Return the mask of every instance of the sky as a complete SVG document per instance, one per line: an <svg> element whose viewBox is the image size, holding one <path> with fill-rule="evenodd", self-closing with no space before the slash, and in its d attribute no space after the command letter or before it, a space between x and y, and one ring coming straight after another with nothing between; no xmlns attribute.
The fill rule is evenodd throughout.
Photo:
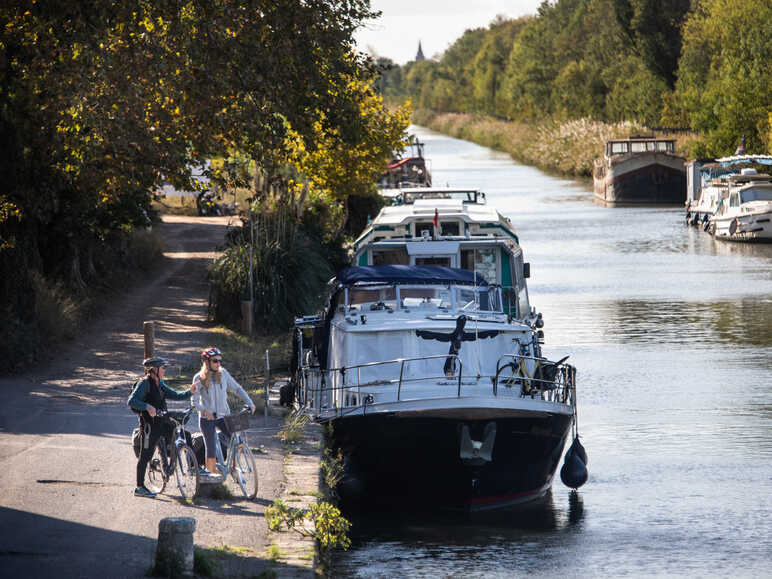
<svg viewBox="0 0 772 579"><path fill-rule="evenodd" d="M389 58L400 65L414 59L420 39L426 59L440 54L460 37L467 29L485 27L499 14L512 18L535 13L542 0L375 0L371 0L371 7L382 12L381 18L366 23L355 35L359 51Z"/></svg>

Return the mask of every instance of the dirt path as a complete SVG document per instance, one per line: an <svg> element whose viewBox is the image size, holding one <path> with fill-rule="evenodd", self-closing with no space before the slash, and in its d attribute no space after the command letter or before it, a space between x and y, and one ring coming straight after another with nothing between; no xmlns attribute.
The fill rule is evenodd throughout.
<svg viewBox="0 0 772 579"><path fill-rule="evenodd" d="M77 338L57 359L25 375L0 379L3 403L0 407L0 563L4 576L30 577L71 576L144 577L152 563L160 518L171 516L191 516L197 519L196 546L237 548L241 554L222 563L217 575L254 576L271 567L283 576L307 574L308 569L271 566L265 558L268 531L263 515L266 504L280 491L282 482L282 453L276 434L280 422L278 418L255 419L248 434L250 446L266 450L256 455L261 484L257 501L204 499L191 506L177 502L176 487L152 500L133 497L136 462L128 436L137 420L126 408L127 386L139 372L143 351L142 321L156 321L156 351L183 365L197 359L201 347L210 342L206 319L208 289L205 278L206 267L227 230L229 218L204 218L165 216L160 229L167 241L161 269L153 280L136 286L84 335Z"/></svg>

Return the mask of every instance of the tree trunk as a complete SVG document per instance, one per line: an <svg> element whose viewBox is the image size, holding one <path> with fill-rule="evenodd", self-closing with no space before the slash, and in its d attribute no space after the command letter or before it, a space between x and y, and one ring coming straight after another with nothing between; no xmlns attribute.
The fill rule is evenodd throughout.
<svg viewBox="0 0 772 579"><path fill-rule="evenodd" d="M94 252L93 250L93 246L89 246L86 256L87 261L86 266L86 272L88 279L93 280L99 277L94 264L93 256Z"/></svg>
<svg viewBox="0 0 772 579"><path fill-rule="evenodd" d="M303 188L295 205L295 214L298 219L302 219L304 208L305 201L308 193L308 184L309 183L305 182Z"/></svg>
<svg viewBox="0 0 772 579"><path fill-rule="evenodd" d="M76 246L71 248L72 254L72 258L70 268L70 284L74 289L84 291L87 287L87 286L83 279L81 272L81 265L79 252Z"/></svg>
<svg viewBox="0 0 772 579"><path fill-rule="evenodd" d="M334 232L334 238L338 238L343 231L347 223L349 216L348 197L344 202L343 206L344 212L343 216L340 223Z"/></svg>

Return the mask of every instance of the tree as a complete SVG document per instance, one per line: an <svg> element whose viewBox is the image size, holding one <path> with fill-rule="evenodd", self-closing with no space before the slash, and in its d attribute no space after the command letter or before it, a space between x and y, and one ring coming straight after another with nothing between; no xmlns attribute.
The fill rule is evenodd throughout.
<svg viewBox="0 0 772 579"><path fill-rule="evenodd" d="M742 134L746 134L746 149L750 152L767 152L770 146L767 135L768 114L772 107L772 3L749 0L706 0L701 2L687 21L684 30L684 46L676 85L675 100L683 116L688 119L690 126L704 135L703 142L696 154L705 156L732 154Z"/></svg>
<svg viewBox="0 0 772 579"><path fill-rule="evenodd" d="M350 82L371 70L365 60L353 54L352 33L361 21L372 16L367 0L251 0L235 3L223 0L97 2L93 0L11 0L0 7L0 143L5 153L0 159L5 188L0 193L0 258L4 303L15 319L34 319L35 304L27 275L32 270L67 279L79 287L104 264L88 264L96 248L118 253L123 235L149 222L151 192L165 179L182 188L190 188L190 166L203 158L239 150L269 170L284 160L290 131L312 151L320 131L340 135L340 142L353 147L360 102L348 102Z"/></svg>
<svg viewBox="0 0 772 579"><path fill-rule="evenodd" d="M691 0L613 0L614 13L619 24L647 68L654 74L664 79L669 88L673 88L676 78L676 72L681 51L682 40L681 29L684 21L690 9Z"/></svg>

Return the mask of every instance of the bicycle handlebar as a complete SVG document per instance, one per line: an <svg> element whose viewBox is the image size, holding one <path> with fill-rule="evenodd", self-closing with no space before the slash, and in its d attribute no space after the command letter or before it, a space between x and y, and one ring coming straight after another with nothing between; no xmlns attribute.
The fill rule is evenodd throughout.
<svg viewBox="0 0 772 579"><path fill-rule="evenodd" d="M156 418L166 418L172 420L180 425L184 425L187 421L190 415L193 412L194 408L192 406L186 410L166 410L156 409Z"/></svg>

